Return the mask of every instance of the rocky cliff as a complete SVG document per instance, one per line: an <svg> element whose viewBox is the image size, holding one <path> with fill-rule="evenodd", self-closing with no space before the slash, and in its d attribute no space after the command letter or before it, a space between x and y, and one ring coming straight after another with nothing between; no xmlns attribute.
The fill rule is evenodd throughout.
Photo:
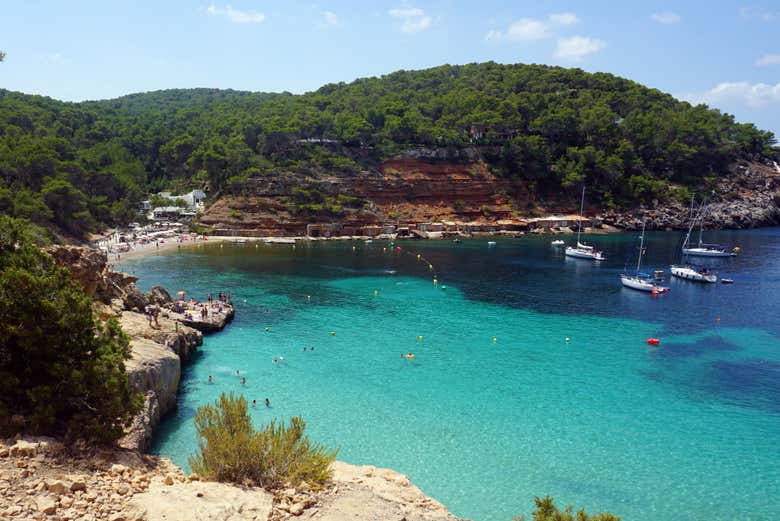
<svg viewBox="0 0 780 521"><path fill-rule="evenodd" d="M136 277L109 270L106 255L100 251L74 246L54 246L47 250L57 263L69 269L72 275L95 301L96 309L103 319L116 318L130 338L131 357L126 363L127 375L133 388L144 395L144 405L127 434L121 441L121 446L146 451L151 441L153 430L163 416L174 408L181 374L181 366L202 343L202 334L198 331L180 324L164 315L159 318L159 326L153 328L141 312L147 304L163 302L171 298L163 288L155 288L148 294L141 293L135 285Z"/></svg>
<svg viewBox="0 0 780 521"><path fill-rule="evenodd" d="M533 217L578 212L578 194L537 194L531 181L518 179L512 181L495 176L484 159L482 150L473 147L454 155L435 149L416 149L349 176L324 174L318 176L272 173L249 179L239 195L225 195L212 204L199 220L216 235L271 236L339 235L372 235L427 223L446 222L492 226L497 229L515 229L533 223ZM744 228L772 225L780 223L780 173L774 165L756 160L733 163L729 176L702 190L713 194L706 222L709 228ZM689 205L670 196L630 211L620 210L603 211L594 205L587 205L586 214L618 228L635 229L643 214L648 218L650 227L660 229L682 229L688 226ZM316 204L307 204L306 194L317 194Z"/></svg>

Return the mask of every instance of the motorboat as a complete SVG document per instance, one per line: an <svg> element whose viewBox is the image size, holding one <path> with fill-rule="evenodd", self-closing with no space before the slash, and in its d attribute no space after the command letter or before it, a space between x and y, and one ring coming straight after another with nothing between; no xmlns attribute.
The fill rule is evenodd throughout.
<svg viewBox="0 0 780 521"><path fill-rule="evenodd" d="M708 283L717 283L717 276L709 271L706 267L700 267L692 265L673 265L671 268L671 274L679 278L692 281Z"/></svg>
<svg viewBox="0 0 780 521"><path fill-rule="evenodd" d="M603 253L597 250L592 246L585 244L580 241L582 225L582 221L584 206L585 187L583 185L581 200L580 217L578 221L578 227L576 247L568 246L565 249L565 255L569 257L601 261L605 259Z"/></svg>
<svg viewBox="0 0 780 521"><path fill-rule="evenodd" d="M560 246L565 244L566 243L562 240L558 239L559 240L554 240L550 243L554 246Z"/></svg>

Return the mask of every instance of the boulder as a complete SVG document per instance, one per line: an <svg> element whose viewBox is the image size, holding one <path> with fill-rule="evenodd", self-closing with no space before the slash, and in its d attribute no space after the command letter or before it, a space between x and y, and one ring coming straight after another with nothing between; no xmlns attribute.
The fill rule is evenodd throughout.
<svg viewBox="0 0 780 521"><path fill-rule="evenodd" d="M173 299L167 290L161 286L154 286L149 293L149 298L152 302L161 306L172 303Z"/></svg>

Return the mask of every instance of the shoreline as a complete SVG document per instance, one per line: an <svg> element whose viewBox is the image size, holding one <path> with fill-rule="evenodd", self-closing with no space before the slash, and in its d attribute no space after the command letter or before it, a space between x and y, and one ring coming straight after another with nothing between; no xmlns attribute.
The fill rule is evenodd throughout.
<svg viewBox="0 0 780 521"><path fill-rule="evenodd" d="M393 234L381 234L376 236L362 235L344 235L324 237L298 236L274 236L270 237L213 235L203 239L190 239L179 241L179 237L190 236L186 233L159 244L151 243L135 244L130 251L115 253L107 253L110 269L116 268L126 260L146 257L156 254L185 249L189 251L204 244L230 243L293 244L305 242L358 241L394 241L398 240L409 241L444 240L460 239L465 240L496 237L516 238L542 236L569 236L576 235L576 231L568 230L558 230L538 229L531 232L502 230L479 232L474 232L467 234L448 234L444 232L429 232L427 237L414 236L410 237L398 237ZM595 235L604 235L629 231L604 224L602 228L587 227L582 234Z"/></svg>

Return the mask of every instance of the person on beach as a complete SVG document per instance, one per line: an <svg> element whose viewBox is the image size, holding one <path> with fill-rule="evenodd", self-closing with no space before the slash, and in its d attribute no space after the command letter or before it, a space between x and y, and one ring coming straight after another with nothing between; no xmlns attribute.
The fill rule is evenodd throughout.
<svg viewBox="0 0 780 521"><path fill-rule="evenodd" d="M144 313L150 328L152 325L152 320L151 307L150 305L146 305L144 309Z"/></svg>

